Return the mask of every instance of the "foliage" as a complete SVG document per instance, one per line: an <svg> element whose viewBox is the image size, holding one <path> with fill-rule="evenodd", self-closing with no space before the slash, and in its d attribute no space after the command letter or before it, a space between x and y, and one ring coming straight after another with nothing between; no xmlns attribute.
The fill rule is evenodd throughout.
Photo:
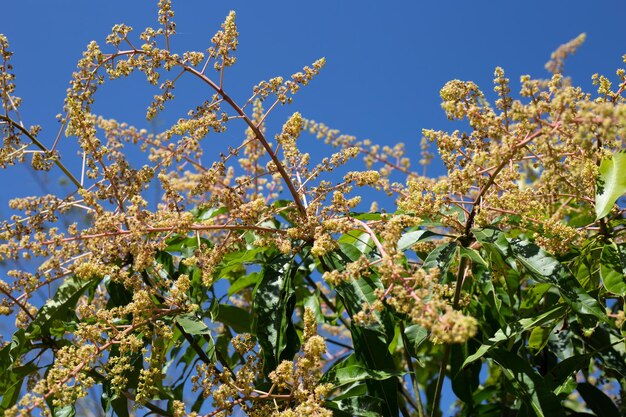
<svg viewBox="0 0 626 417"><path fill-rule="evenodd" d="M435 143L448 175L437 180L414 172L402 146L382 147L348 136L294 113L271 142L264 122L275 107L291 103L292 97L315 77L325 64L323 58L288 78L276 77L255 86L250 99L240 104L225 89L224 80L238 45L234 11L229 14L206 51L172 52L169 42L176 29L169 0L159 1L158 29L148 28L135 38L130 27L116 24L106 40L108 53L95 42L89 44L70 83L56 141L41 140L39 126L25 127L19 113L8 41L0 36L2 168L31 160L33 170L61 170L68 180L69 194L13 199L9 205L17 214L2 222L0 255L10 269L0 284L0 313L15 319L15 330L0 348L0 409L5 416L73 416L82 407L101 407L105 415L217 416L240 412L253 416L439 416L443 379L450 379L459 416L505 416L623 415L626 411L626 349L623 330L626 262L625 217L617 202L625 190L624 138L626 134L625 72L619 69L616 91L607 77L596 76L597 96L584 92L563 75L563 60L583 42L584 35L558 48L546 68L553 74L547 81L522 75L520 93L515 97L502 68L496 68L494 104L474 83L452 80L441 89L443 111L465 129L451 132L424 130L421 165L430 163L429 142ZM148 119L156 117L173 98L177 79L191 77L213 94L162 133L154 134L91 113L100 85L136 72L161 90L147 110ZM200 162L215 144L214 136L243 126L242 141L208 166ZM83 173L74 177L56 146L63 134L78 143L84 156ZM336 152L314 165L297 140L307 132L333 146ZM362 209L362 198L376 193L397 203L393 213ZM149 164L139 167L130 156L135 147L146 153ZM363 171L348 171L344 165L361 154L364 160ZM163 197L154 210L148 197L158 189Z"/></svg>

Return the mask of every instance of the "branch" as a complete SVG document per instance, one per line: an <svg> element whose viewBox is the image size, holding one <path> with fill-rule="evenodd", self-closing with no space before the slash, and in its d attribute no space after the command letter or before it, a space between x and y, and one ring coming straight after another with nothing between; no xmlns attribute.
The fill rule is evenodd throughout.
<svg viewBox="0 0 626 417"><path fill-rule="evenodd" d="M23 134L30 139L33 144L46 153L51 151L36 138L26 129L7 116L0 115L0 120L4 121L13 127L16 128ZM60 161L59 157L55 156L51 158L55 164L67 177L79 189L83 188L82 184L78 181Z"/></svg>

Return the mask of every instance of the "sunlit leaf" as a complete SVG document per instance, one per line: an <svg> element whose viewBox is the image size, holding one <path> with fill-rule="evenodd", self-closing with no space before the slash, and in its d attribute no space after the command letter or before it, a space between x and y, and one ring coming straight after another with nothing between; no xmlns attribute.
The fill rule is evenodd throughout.
<svg viewBox="0 0 626 417"><path fill-rule="evenodd" d="M626 151L616 152L610 159L604 159L601 163L599 169L599 174L596 181L596 203L595 207L596 215L596 220L604 217L608 214L619 197L626 193Z"/></svg>
<svg viewBox="0 0 626 417"><path fill-rule="evenodd" d="M263 350L264 364L264 369L267 375L283 360L291 360L299 347L299 340L296 334L292 318L296 300L292 282L296 269L293 258L283 257L281 256L263 268L261 273L262 277L254 291L254 309L256 314L254 320L255 333Z"/></svg>
<svg viewBox="0 0 626 417"><path fill-rule="evenodd" d="M626 295L626 254L624 245L618 245L613 243L605 245L602 251L600 261L600 274L604 287L610 292L622 296Z"/></svg>

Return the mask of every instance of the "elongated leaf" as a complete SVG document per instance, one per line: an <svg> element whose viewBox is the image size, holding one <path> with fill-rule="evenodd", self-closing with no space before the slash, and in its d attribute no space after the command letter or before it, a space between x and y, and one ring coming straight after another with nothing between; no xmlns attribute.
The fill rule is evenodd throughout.
<svg viewBox="0 0 626 417"><path fill-rule="evenodd" d="M544 327L538 326L533 328L529 337L528 344L529 349L533 351L537 355L544 347L547 343L552 332L554 326L548 326Z"/></svg>
<svg viewBox="0 0 626 417"><path fill-rule="evenodd" d="M487 262L483 259L479 252L473 249L461 246L459 248L459 253L461 257L466 257L471 260L473 264L484 265L482 266L487 266Z"/></svg>
<svg viewBox="0 0 626 417"><path fill-rule="evenodd" d="M444 276L452 260L458 246L456 242L454 241L444 244L440 245L430 253L424 261L423 268L427 271L435 267L439 269L442 276Z"/></svg>
<svg viewBox="0 0 626 417"><path fill-rule="evenodd" d="M0 402L0 415L4 415L5 411L15 405L19 398L19 395L25 379L29 374L35 373L39 368L33 362L27 364L22 366L11 366L8 368L2 370L0 381L0 396L2 399Z"/></svg>
<svg viewBox="0 0 626 417"><path fill-rule="evenodd" d="M370 379L379 381L388 379L395 376L401 376L407 373L404 371L369 369L366 365L360 362L354 353L347 357L330 368L323 376L320 382L328 383L332 383L335 388L345 385Z"/></svg>
<svg viewBox="0 0 626 417"><path fill-rule="evenodd" d="M594 330L592 335L587 338L584 334L584 330L577 324L572 326L578 335L585 338L585 343L596 351L596 355L603 364L603 366L612 370L622 378L626 378L626 353L624 350L623 336L617 336L612 328L608 325L601 323Z"/></svg>
<svg viewBox="0 0 626 417"><path fill-rule="evenodd" d="M262 277L254 292L254 301L255 319L254 328L260 345L263 351L264 363L264 371L268 374L284 359L291 360L299 348L299 342L292 320L292 315L295 307L296 299L292 283L296 268L294 264L294 258L290 258L281 256L264 267L261 273Z"/></svg>
<svg viewBox="0 0 626 417"><path fill-rule="evenodd" d="M604 287L610 292L622 296L626 295L626 254L623 247L614 243L605 245L602 251L600 261L600 274Z"/></svg>
<svg viewBox="0 0 626 417"><path fill-rule="evenodd" d="M392 319L387 310L376 314L376 321L364 327L353 324L350 329L356 356L369 370L395 370L395 363L389 351L388 346L395 334ZM378 289L382 289L382 285L377 275L373 274L367 277L363 277L339 284L335 289L351 318L361 310L364 303L371 303L378 298L374 292ZM398 382L396 378L390 378L382 381L366 380L369 395L381 401L381 415L385 417L394 417L398 415ZM333 268L341 270L348 259L347 255L338 251L330 255L325 256L325 269L329 270Z"/></svg>
<svg viewBox="0 0 626 417"><path fill-rule="evenodd" d="M626 193L626 151L621 151L614 154L612 158L603 160L600 165L598 177L596 181L596 204L595 208L596 214L596 220L604 217L608 214L619 197Z"/></svg>
<svg viewBox="0 0 626 417"><path fill-rule="evenodd" d="M261 276L258 272L253 272L249 274L239 278L229 287L228 291L228 295L230 296L237 293L246 288L257 284Z"/></svg>
<svg viewBox="0 0 626 417"><path fill-rule="evenodd" d="M187 333L193 335L206 334L210 334L210 331L207 325L203 321L192 314L185 314L176 317L175 320L183 329Z"/></svg>
<svg viewBox="0 0 626 417"><path fill-rule="evenodd" d="M416 357L417 355L417 350L422 343L427 340L428 336L428 331L424 327L414 324L405 328L404 333L407 343L407 347L411 356Z"/></svg>
<svg viewBox="0 0 626 417"><path fill-rule="evenodd" d="M451 346L450 363L450 367L452 383L452 388L457 397L463 401L470 408L474 406L474 398L473 393L479 388L479 377L481 366L480 362L475 362L467 366L463 366L463 359L468 356L468 342L461 344L455 344Z"/></svg>
<svg viewBox="0 0 626 417"><path fill-rule="evenodd" d="M564 417L565 414L559 400L553 392L547 388L543 379L530 365L526 360L504 349L496 349L491 352L492 358L502 367L502 371L507 378L516 388L522 399L527 406L532 409L538 417Z"/></svg>
<svg viewBox="0 0 626 417"><path fill-rule="evenodd" d="M350 328L356 355L366 368L373 371L394 369L395 365L393 358L389 352L388 345L392 335L388 335L383 324L369 325L365 328L354 325ZM389 417L394 417L398 415L397 401L398 383L394 377L380 381L368 379L366 381L370 395L381 400L382 416ZM362 302L357 305L356 299L364 301L366 294L373 294L374 287L368 284L368 279L362 278L351 285L343 284L336 288L338 293L342 298L352 318L361 309ZM354 290L353 288L359 288L360 292ZM381 321L387 321L384 316ZM370 290L363 291L363 287Z"/></svg>
<svg viewBox="0 0 626 417"><path fill-rule="evenodd" d="M89 280L85 280L73 276L66 279L63 283L57 290L52 298L48 300L44 306L40 309L34 319L27 328L27 336L33 338L43 334L49 333L51 324L53 320L59 320L64 321L68 320L68 315L73 315L75 306L78 300L87 290L90 287L97 284L102 278L93 278Z"/></svg>
<svg viewBox="0 0 626 417"><path fill-rule="evenodd" d="M608 318L602 306L582 288L579 282L555 259L537 245L527 240L513 239L507 239L502 231L491 228L487 228L474 231L474 234L479 241L490 244L506 257L512 256L538 281L552 284L558 289L561 295L576 312L585 315L592 315L602 321L607 322Z"/></svg>
<svg viewBox="0 0 626 417"><path fill-rule="evenodd" d="M364 254L369 254L375 246L372 238L369 234L364 232L360 230L351 230L341 236L338 240L340 246L344 252L354 249L358 252L358 255L354 254L354 256L358 256L357 258ZM349 253L350 257L352 258L353 254Z"/></svg>
<svg viewBox="0 0 626 417"><path fill-rule="evenodd" d="M252 318L249 312L241 308L226 304L219 304L217 307L217 314L214 320L223 323L231 328L238 333L248 333L251 331L252 323Z"/></svg>
<svg viewBox="0 0 626 417"><path fill-rule="evenodd" d="M508 325L506 329L499 329L491 339L486 343L480 346L475 353L467 357L463 364L464 367L480 358L503 342L519 336L523 333L536 327L560 317L566 312L566 305L557 305L546 312L535 317L522 319Z"/></svg>
<svg viewBox="0 0 626 417"><path fill-rule="evenodd" d="M59 407L55 407L52 409L52 413L53 417L73 417L76 415L76 411L74 406L72 405L66 405L68 406Z"/></svg>
<svg viewBox="0 0 626 417"><path fill-rule="evenodd" d="M426 230L414 230L403 234L398 241L397 246L398 251L404 251L408 249L416 243L423 240L436 235L436 234L430 231Z"/></svg>
<svg viewBox="0 0 626 417"><path fill-rule="evenodd" d="M614 402L603 392L599 389L591 384L587 383L578 383L577 390L585 401L587 407L599 416L606 417L620 417L621 414Z"/></svg>
<svg viewBox="0 0 626 417"><path fill-rule="evenodd" d="M551 369L545 377L546 385L551 390L556 393L562 390L562 385L567 383L568 379L575 375L580 370L589 364L589 355L574 355L560 362Z"/></svg>
<svg viewBox="0 0 626 417"><path fill-rule="evenodd" d="M329 409L334 411L333 415L343 417L379 417L381 414L380 400L370 396L362 395L333 400L325 401L324 406Z"/></svg>

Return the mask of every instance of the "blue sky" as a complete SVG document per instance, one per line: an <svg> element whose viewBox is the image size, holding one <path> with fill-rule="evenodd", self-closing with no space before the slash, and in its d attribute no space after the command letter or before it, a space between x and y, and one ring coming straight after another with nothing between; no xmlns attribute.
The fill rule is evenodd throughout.
<svg viewBox="0 0 626 417"><path fill-rule="evenodd" d="M452 129L440 108L439 90L446 81L456 78L475 81L488 95L492 94L493 69L498 65L504 68L515 92L520 75L547 76L543 66L556 47L583 32L589 35L582 49L566 64L566 74L588 91L592 91L590 76L596 72L612 76L616 68L624 65L621 57L626 51L626 33L623 22L623 3L619 1L417 1L264 1L174 0L178 33L173 42L174 50L204 50L230 9L236 11L240 37L237 64L226 75L225 87L237 97L247 99L253 84L276 75L289 75L322 56L327 58L327 66L315 80L295 97L294 104L275 113L269 128L278 128L290 112L299 111L306 117L324 122L345 132L383 144L406 143L410 154L418 159L421 128ZM41 124L44 130L40 137L50 145L56 135L55 115L62 111L63 98L72 72L86 44L94 38L102 45L113 24L123 22L134 27L138 35L146 26L156 26L156 0L68 1L3 0L0 32L8 36L13 51L18 95L25 99L21 114L26 124ZM96 110L107 116L130 122L140 127L149 127L143 116L153 91L136 79L109 84L98 93ZM6 213L6 199L11 195L25 195L42 192L33 177L21 168L0 172L0 213ZM192 103L203 95L192 83L183 84L175 91L180 103ZM65 147L70 151L62 158L79 176L80 162L68 138ZM228 134L218 139L221 148L238 143L240 135L227 144ZM53 170L44 181L55 182L61 174ZM176 111L164 115L163 123L175 120Z"/></svg>
<svg viewBox="0 0 626 417"><path fill-rule="evenodd" d="M227 73L225 86L237 97L247 98L253 84L276 75L289 75L322 56L327 58L327 66L314 82L296 96L294 104L275 113L269 126L278 129L290 112L299 111L306 117L321 121L344 132L385 144L404 142L417 153L421 128L452 129L440 108L439 90L446 81L455 78L474 81L491 95L494 67L502 65L516 90L519 75L547 76L543 65L557 46L584 31L589 36L585 45L566 65L566 72L587 89L592 90L590 78L594 72L612 75L626 52L626 33L623 29L621 2L617 1L446 1L336 1L324 0L312 2L282 1L218 1L180 0L173 3L179 33L173 42L174 48L204 50L229 10L236 10L240 37L237 65ZM24 98L22 114L27 124L40 124L44 127L43 140L53 140L57 127L54 117L60 111L70 75L85 45L94 38L102 44L114 23L125 22L140 32L147 26L156 26L156 0L54 1L19 0L4 3L0 32L7 35L15 54L13 61L17 75L17 94ZM155 91L132 79L108 84L98 94L96 112L145 127L144 110ZM178 109L164 115L161 122L168 123L183 113L175 113L202 97L192 82L177 87ZM74 150L63 158L67 164L79 170L80 164ZM48 174L51 180L58 178L58 171Z"/></svg>

